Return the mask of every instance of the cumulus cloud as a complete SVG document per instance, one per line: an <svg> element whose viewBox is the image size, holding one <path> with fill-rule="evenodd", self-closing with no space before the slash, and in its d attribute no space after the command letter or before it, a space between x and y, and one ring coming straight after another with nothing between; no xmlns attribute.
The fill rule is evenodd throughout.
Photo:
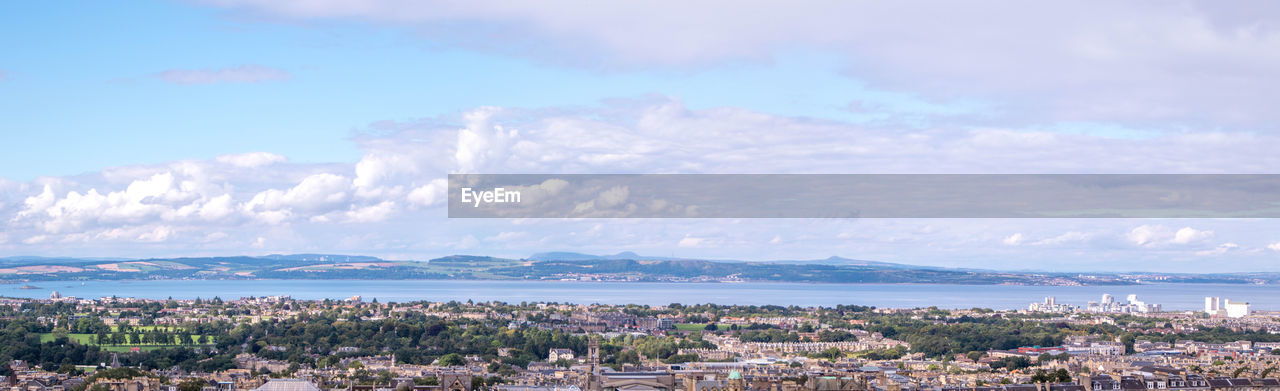
<svg viewBox="0 0 1280 391"><path fill-rule="evenodd" d="M1201 256L1215 256L1224 254L1228 252L1233 251L1239 248L1239 245L1235 243L1222 243L1212 249L1199 251L1194 254Z"/></svg>
<svg viewBox="0 0 1280 391"><path fill-rule="evenodd" d="M172 228L165 226L158 226L151 231L139 235L137 239L141 241L156 242L161 242L167 240L173 233Z"/></svg>
<svg viewBox="0 0 1280 391"><path fill-rule="evenodd" d="M1069 243L1082 242L1092 239L1093 235L1089 233L1076 231L1070 231L1072 232L1067 232L1060 235L1036 241L1031 244L1036 245L1044 245L1046 246L1061 245Z"/></svg>
<svg viewBox="0 0 1280 391"><path fill-rule="evenodd" d="M256 65L242 65L232 67L212 69L170 69L153 74L154 77L168 83L186 85L231 83L257 83L288 80L291 76L288 72L279 69Z"/></svg>
<svg viewBox="0 0 1280 391"><path fill-rule="evenodd" d="M416 205L427 207L439 205L443 203L447 198L447 180L443 179L434 179L427 184L414 189L408 194L407 200Z"/></svg>
<svg viewBox="0 0 1280 391"><path fill-rule="evenodd" d="M1173 223L1124 220L1061 221L1041 227L1022 220L975 223L927 222L881 226L872 221L711 220L586 222L522 220L509 223L538 226L538 240L515 240L500 233L515 231L502 222L446 219L443 211L448 173L978 173L1265 173L1280 165L1280 158L1270 150L1280 139L1269 135L1174 134L1139 140L1016 130L884 129L848 123L771 115L734 108L691 109L671 98L611 101L594 108L480 108L455 115L381 124L387 131L354 138L363 155L357 162L279 164L284 160L269 154L230 155L211 160L187 160L155 165L110 167L97 174L0 184L0 213L9 252L42 253L72 242L85 249L109 249L112 242L135 242L139 248L167 248L175 254L191 251L242 253L245 246L275 250L356 252L390 248L397 254L444 254L456 251L490 252L491 246L536 252L560 245L612 253L624 249L649 249L660 254L674 247L708 256L731 250L736 257L766 257L761 245L785 229L787 246L764 246L894 261L915 253L922 261L990 253L990 232L1004 232L1014 254L1038 245L1073 245L1086 256L1111 260L1105 254L1141 259L1148 253L1169 257L1193 256L1195 251L1217 251L1209 241L1223 236L1237 243L1267 243L1275 239L1241 236L1275 231L1269 220L1226 223L1210 220ZM556 180L520 187L526 200L574 191L591 191L592 208L684 208L661 200L640 199L637 189L613 188L576 189ZM358 224L368 235L351 236L347 224ZM1255 255L1242 247L1230 253L1243 258ZM716 232L712 247L705 232Z"/></svg>
<svg viewBox="0 0 1280 391"><path fill-rule="evenodd" d="M677 242L677 247L684 248L690 248L699 247L705 240L705 238L691 237L684 237Z"/></svg>
<svg viewBox="0 0 1280 391"><path fill-rule="evenodd" d="M349 197L350 185L350 179L338 175L326 173L322 173L308 176L295 186L286 190L271 189L260 192L242 207L247 212L265 216L266 220L278 223L280 215L292 215L294 210L324 213L340 206Z"/></svg>
<svg viewBox="0 0 1280 391"><path fill-rule="evenodd" d="M1020 233L1015 233L1003 239L1002 243L1006 245L1016 245L1020 244L1023 240L1023 235Z"/></svg>
<svg viewBox="0 0 1280 391"><path fill-rule="evenodd" d="M384 221L394 213L396 209L396 204L392 201L384 201L378 204L356 208L345 213L350 222L364 223Z"/></svg>
<svg viewBox="0 0 1280 391"><path fill-rule="evenodd" d="M1171 241L1171 243L1178 244L1186 244L1205 240L1213 237L1214 235L1213 231L1198 230L1190 227L1184 227L1175 232L1174 237Z"/></svg>
<svg viewBox="0 0 1280 391"><path fill-rule="evenodd" d="M166 172L146 178L134 180L124 190L104 193L91 189L84 193L69 191L62 199L54 195L51 186L45 186L40 194L25 199L25 209L18 213L17 220L37 220L39 226L47 233L62 233L100 224L129 223L156 217L168 219L186 213L199 202L196 195L175 185L174 174Z"/></svg>
<svg viewBox="0 0 1280 391"><path fill-rule="evenodd" d="M216 161L238 167L249 168L254 168L288 161L285 157L280 155L266 152L250 152L250 153L223 155L216 157Z"/></svg>
<svg viewBox="0 0 1280 391"><path fill-rule="evenodd" d="M1280 252L1280 242L1275 242L1268 245L1267 248L1272 250L1275 251Z"/></svg>
<svg viewBox="0 0 1280 391"><path fill-rule="evenodd" d="M1146 247L1155 247L1173 244L1176 245L1184 245L1201 242L1214 237L1214 232L1210 230L1200 230L1189 227L1184 227L1175 231L1168 227L1163 225L1142 225L1131 230L1126 234L1126 238L1135 245Z"/></svg>
<svg viewBox="0 0 1280 391"><path fill-rule="evenodd" d="M1153 124L1176 120L1274 130L1280 114L1268 106L1280 84L1271 71L1280 66L1280 25L1274 3L1198 0L1175 2L1026 2L998 0L971 3L814 1L797 4L713 1L703 2L588 3L570 0L530 3L475 1L453 3L376 0L353 6L341 3L256 0L206 0L208 4L278 19L337 19L408 28L425 39L475 50L494 51L572 66L632 69L708 67L745 62L764 62L801 48L838 56L848 74L871 85L934 98L960 98L987 102L1005 117L1022 117L1028 121L1146 121Z"/></svg>

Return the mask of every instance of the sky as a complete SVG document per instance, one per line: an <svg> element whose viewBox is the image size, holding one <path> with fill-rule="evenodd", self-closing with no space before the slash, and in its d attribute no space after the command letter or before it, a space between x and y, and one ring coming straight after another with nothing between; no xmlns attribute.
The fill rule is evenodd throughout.
<svg viewBox="0 0 1280 391"><path fill-rule="evenodd" d="M9 2L0 8L0 255L151 257L321 252L417 260L458 253L521 257L546 250L743 260L849 258L939 266L1062 271L1280 271L1280 221L1258 219L447 219L444 206L445 176L451 173L1113 173L1276 174L1280 163L1280 91L1280 5L1274 2L1154 1L803 2L709 1L583 2L250 0L81 2Z"/></svg>

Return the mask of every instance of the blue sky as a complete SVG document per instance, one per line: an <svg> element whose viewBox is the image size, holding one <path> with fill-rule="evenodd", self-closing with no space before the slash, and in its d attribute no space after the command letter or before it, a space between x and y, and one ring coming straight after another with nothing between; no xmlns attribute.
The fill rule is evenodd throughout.
<svg viewBox="0 0 1280 391"><path fill-rule="evenodd" d="M227 10L163 1L68 6L54 2L5 3L4 14L13 16L0 28L1 41L8 52L3 67L7 76L0 102L5 108L5 126L15 144L51 147L15 149L1 157L0 176L23 181L46 175L74 175L120 165L157 163L249 151L269 150L299 162L355 161L361 153L348 139L376 120L406 120L454 113L480 106L526 107L595 106L603 99L655 95L679 97L691 108L734 106L772 114L846 120L874 120L877 116L850 111L849 102L869 100L904 110L963 111L972 103L949 105L926 102L906 93L879 92L841 74L836 60L822 52L798 50L764 62L734 63L686 69L626 70L567 68L503 54L472 51L440 44L401 28L324 21L313 23L269 23L230 14ZM289 79L275 82L186 85L167 83L153 75L171 69L206 70L242 66L246 63L285 71Z"/></svg>
<svg viewBox="0 0 1280 391"><path fill-rule="evenodd" d="M1236 270L1279 270L1280 228L1269 220L867 221L449 221L440 206L441 179L450 172L944 173L1275 173L1280 114L1271 107L1280 88L1280 21L1269 2L1025 3L994 1L979 7L944 4L667 2L602 4L564 1L537 4L370 1L366 2L213 0L94 3L22 2L0 4L0 130L5 143L0 158L0 255L154 256L283 252L340 252L415 259L461 252L521 256L540 251L638 252L733 259L850 257L922 264L1018 268L1031 258L1056 269L1145 269L1151 260L1171 260L1179 271L1226 265Z"/></svg>

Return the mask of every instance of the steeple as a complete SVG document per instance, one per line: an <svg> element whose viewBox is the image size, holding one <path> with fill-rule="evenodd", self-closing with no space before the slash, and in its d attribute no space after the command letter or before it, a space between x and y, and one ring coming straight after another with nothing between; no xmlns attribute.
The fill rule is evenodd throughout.
<svg viewBox="0 0 1280 391"><path fill-rule="evenodd" d="M599 361L599 337L595 335L592 335L589 340L588 349L588 360L590 367L590 374L588 375L587 388L588 391L601 391L601 383Z"/></svg>

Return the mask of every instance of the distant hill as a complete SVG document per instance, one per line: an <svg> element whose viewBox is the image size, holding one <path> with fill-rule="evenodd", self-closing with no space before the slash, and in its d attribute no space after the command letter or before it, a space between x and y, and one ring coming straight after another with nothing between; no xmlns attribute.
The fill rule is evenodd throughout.
<svg viewBox="0 0 1280 391"><path fill-rule="evenodd" d="M688 258L665 257L653 256L642 256L630 251L626 251L611 255L596 255L572 252L552 252L536 253L525 259L531 260L552 261L573 261L596 260L683 260Z"/></svg>
<svg viewBox="0 0 1280 391"><path fill-rule="evenodd" d="M1280 273L1201 274L1113 273L1055 273L999 271L919 266L835 257L815 260L743 261L691 259L643 256L629 251L610 255L596 255L568 252L547 252L533 255L525 259L512 259L479 255L454 255L423 261L393 261L370 256L330 254L276 254L261 256L231 256L134 259L45 257L33 256L0 258L0 280L11 282L51 280L188 279L441 279L702 282L792 282L856 284L860 283L1062 285L1109 285L1145 283L1149 281L1172 283L1216 283L1280 284Z"/></svg>

